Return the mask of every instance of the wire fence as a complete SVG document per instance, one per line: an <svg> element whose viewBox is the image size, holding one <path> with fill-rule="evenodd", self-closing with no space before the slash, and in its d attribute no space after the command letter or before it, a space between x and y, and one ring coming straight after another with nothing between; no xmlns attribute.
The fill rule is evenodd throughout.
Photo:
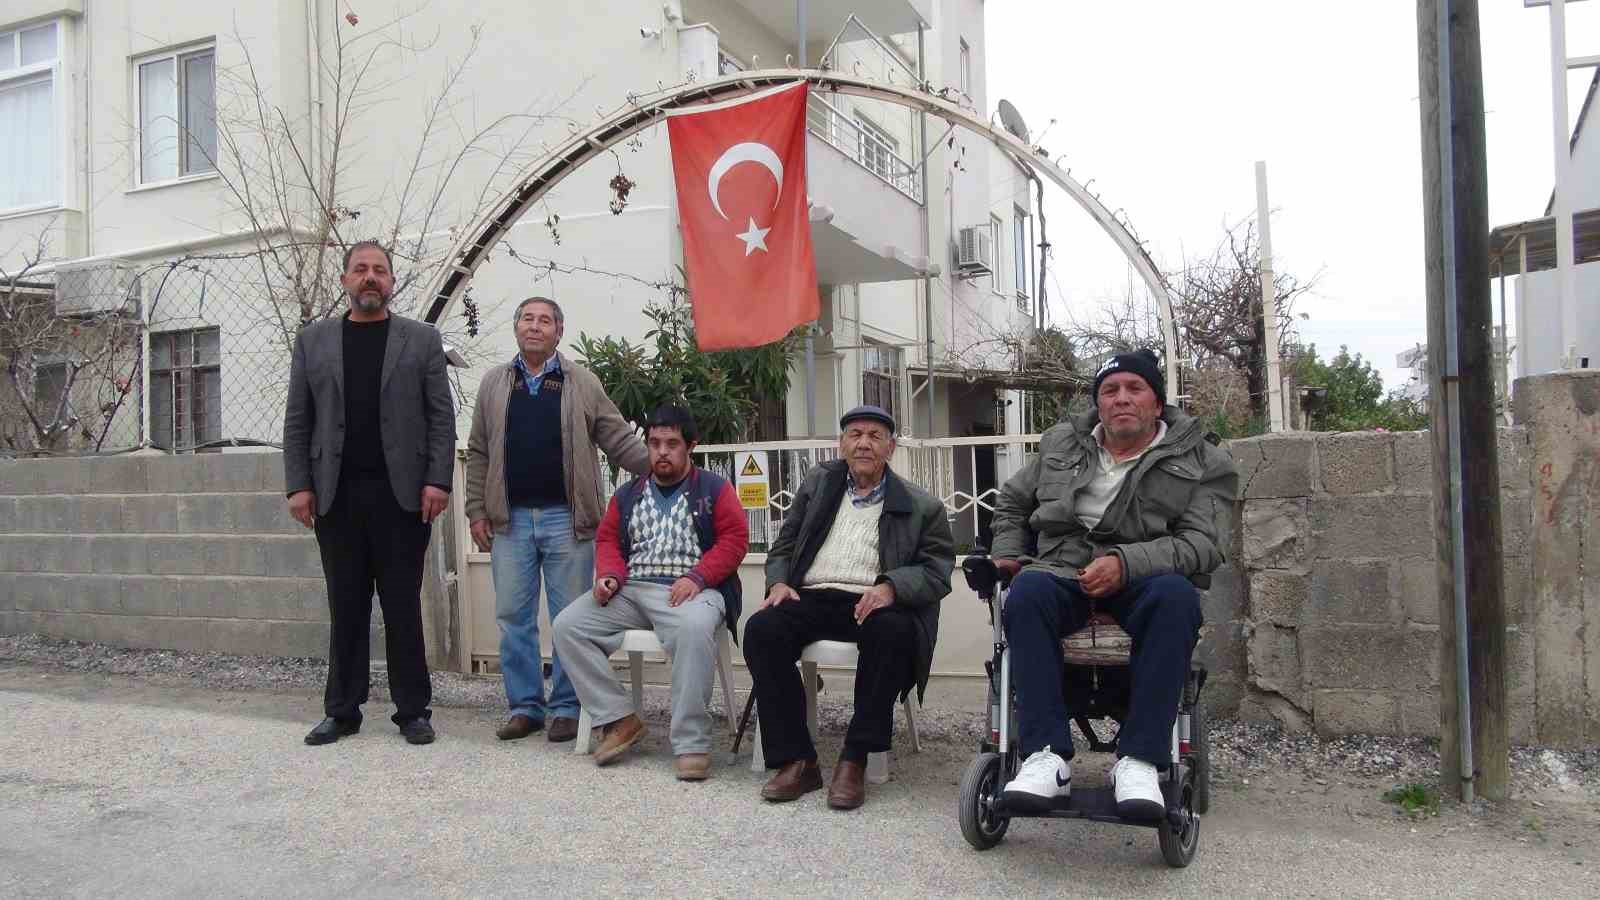
<svg viewBox="0 0 1600 900"><path fill-rule="evenodd" d="M290 357L301 314L297 304L282 302L284 292L269 290L268 270L250 255L178 259L143 265L120 261L60 266L47 273L0 282L0 357L7 367L0 384L0 451L11 455L104 454L151 448L173 452L209 451L229 446L271 446L280 443Z"/></svg>

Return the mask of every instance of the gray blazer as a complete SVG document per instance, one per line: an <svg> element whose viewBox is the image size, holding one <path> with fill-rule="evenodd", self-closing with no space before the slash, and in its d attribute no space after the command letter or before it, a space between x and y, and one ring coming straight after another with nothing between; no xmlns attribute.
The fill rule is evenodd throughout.
<svg viewBox="0 0 1600 900"><path fill-rule="evenodd" d="M392 487L401 509L418 511L422 486L431 484L449 491L452 483L455 438L454 413L441 336L433 326L391 313L380 388L381 441ZM308 489L316 492L316 514L327 515L337 491L344 440L344 400L343 317L308 324L297 337L293 350L283 434L286 495Z"/></svg>

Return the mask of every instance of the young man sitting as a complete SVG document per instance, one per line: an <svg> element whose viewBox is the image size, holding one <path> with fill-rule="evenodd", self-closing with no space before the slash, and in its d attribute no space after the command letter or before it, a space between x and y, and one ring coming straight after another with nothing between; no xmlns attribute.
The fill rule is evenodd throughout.
<svg viewBox="0 0 1600 900"><path fill-rule="evenodd" d="M653 629L672 660L670 739L679 780L700 781L710 774L711 718L707 710L712 694L719 626L734 631L741 613L738 568L748 548L748 522L731 483L692 464L690 455L698 437L694 418L685 408L664 404L645 425L651 475L633 479L613 496L597 533L595 586L565 609L554 622L554 642L582 705L605 734L594 755L597 766L613 764L647 732L610 666L609 656L619 649L626 629Z"/></svg>

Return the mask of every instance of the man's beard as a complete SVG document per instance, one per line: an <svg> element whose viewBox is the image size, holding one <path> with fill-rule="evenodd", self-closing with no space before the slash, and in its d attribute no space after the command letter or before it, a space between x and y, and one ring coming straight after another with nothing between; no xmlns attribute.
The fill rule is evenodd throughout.
<svg viewBox="0 0 1600 900"><path fill-rule="evenodd" d="M378 291L370 291L364 288L362 290L352 295L352 299L358 309L364 312L376 312L387 306L390 298Z"/></svg>

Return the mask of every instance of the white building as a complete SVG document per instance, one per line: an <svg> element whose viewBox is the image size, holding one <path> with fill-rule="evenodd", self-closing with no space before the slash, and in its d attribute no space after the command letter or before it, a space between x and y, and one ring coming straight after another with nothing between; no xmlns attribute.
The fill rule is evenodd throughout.
<svg viewBox="0 0 1600 900"><path fill-rule="evenodd" d="M1497 279L1495 294L1497 306L1508 293L1516 298L1511 315L1513 354L1518 376L1560 370L1566 351L1559 336L1561 325L1560 288L1556 268L1556 233L1552 198L1542 218L1496 227L1490 235L1490 274ZM1600 271L1600 129L1591 122L1600 85L1600 70L1590 84L1571 139L1571 178L1567 185L1573 210L1574 244L1573 284L1577 318L1576 345L1590 368L1600 366ZM1510 293L1505 291L1507 280L1512 281Z"/></svg>
<svg viewBox="0 0 1600 900"><path fill-rule="evenodd" d="M111 308L127 295L140 297L151 337L130 365L131 398L114 414L133 440L183 447L218 438L277 440L286 367L283 332L257 261L264 222L314 222L316 206L295 167L328 175L337 147L340 238L379 237L392 227L436 253L540 151L634 94L742 68L784 66L800 45L794 0L616 0L543 12L524 2L406 4L379 0L353 7L328 0L8 0L0 10L0 265L13 276L31 249L45 247L45 263L31 275L55 281L63 309ZM934 435L1016 433L1020 409L992 374L1011 365L1005 339L1029 328L1032 212L1026 171L982 139L961 131L943 140L944 123L886 103L815 92L808 122L809 190L813 204L832 212L813 226L823 310L815 343L815 431L830 436L839 412L865 400L891 407L911 434L927 435L928 341L935 363ZM665 130L658 127L559 184L539 216L527 215L472 283L484 330L471 347L478 362L512 356L511 307L530 293L553 295L566 307L568 353L581 333L643 340L645 304L663 299L680 259ZM806 60L906 85L922 78L987 112L983 0L809 0ZM765 409L762 437L803 437L808 427L804 373L797 369L789 397ZM401 202L407 180L432 184L450 167L455 175L428 216ZM989 246L989 275L957 271L957 244L968 227ZM620 170L636 184L621 215L612 214L610 181ZM458 161L464 136L498 121L492 140ZM432 139L422 139L432 97L449 95ZM357 104L340 102L358 62L365 70ZM441 327L463 341L460 308ZM414 311L421 283L398 304ZM194 256L177 270L162 263Z"/></svg>

